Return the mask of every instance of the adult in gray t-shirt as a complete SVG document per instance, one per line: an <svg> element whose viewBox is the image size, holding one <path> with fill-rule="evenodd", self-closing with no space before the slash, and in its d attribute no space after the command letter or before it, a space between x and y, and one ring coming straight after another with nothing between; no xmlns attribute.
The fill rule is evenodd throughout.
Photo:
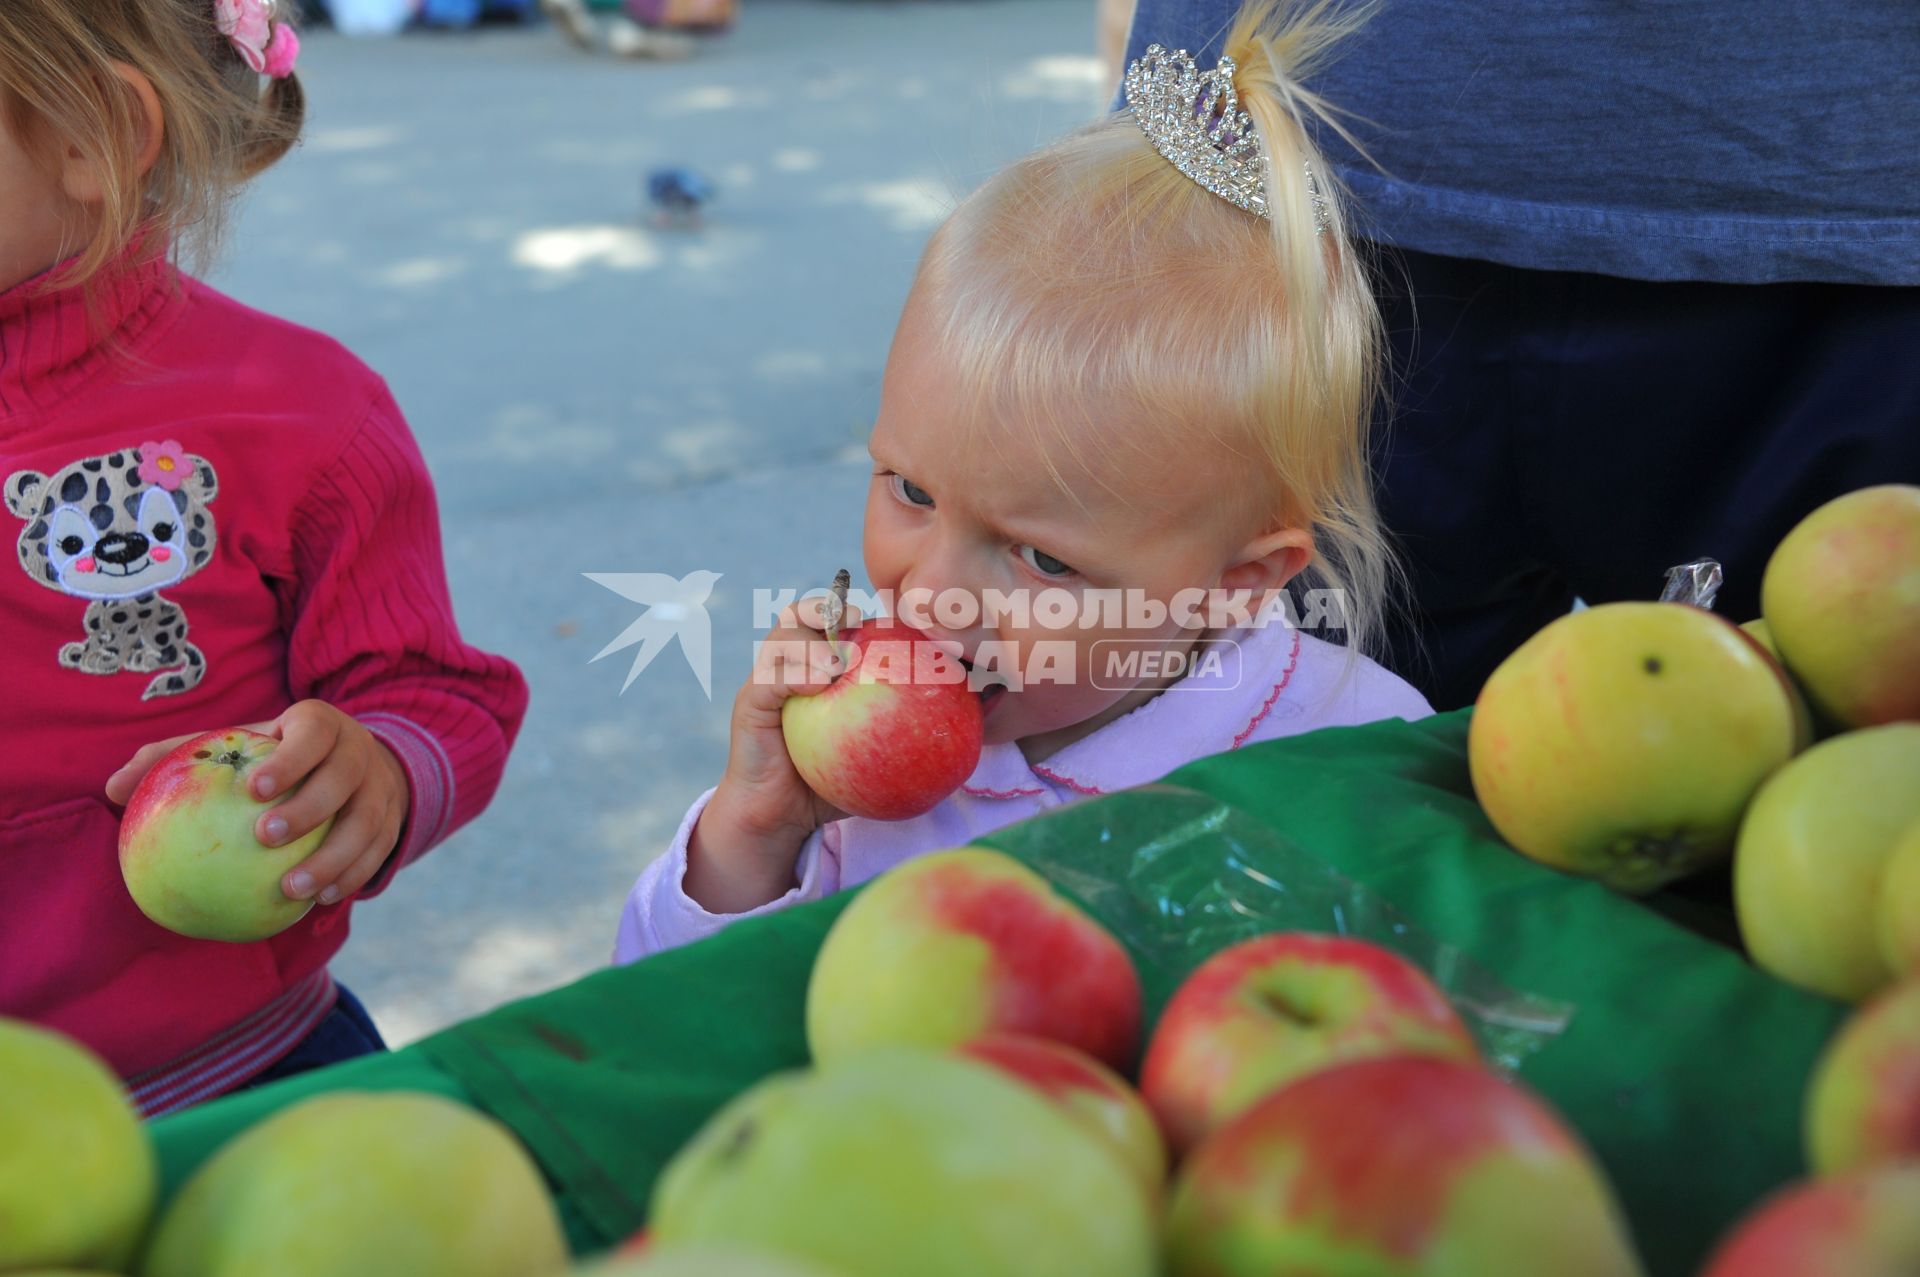
<svg viewBox="0 0 1920 1277"><path fill-rule="evenodd" d="M1444 706L1469 702L1494 663L1572 600L1654 596L1665 566L1705 554L1727 564L1722 609L1743 620L1757 612L1759 577L1772 544L1820 501L1872 482L1920 482L1920 1L1916 0L1389 0L1311 87L1342 109L1378 169L1323 129L1320 142L1359 202L1361 230L1383 248L1380 280L1397 362L1393 419L1380 452L1383 507L1412 567L1419 624L1398 638L1391 662ZM1238 0L1139 0L1128 57L1154 41L1212 62Z"/></svg>

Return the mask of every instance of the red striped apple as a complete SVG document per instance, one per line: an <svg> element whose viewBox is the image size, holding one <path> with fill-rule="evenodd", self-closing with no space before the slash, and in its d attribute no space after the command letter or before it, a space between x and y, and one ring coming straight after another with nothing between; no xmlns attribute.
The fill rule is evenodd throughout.
<svg viewBox="0 0 1920 1277"><path fill-rule="evenodd" d="M1703 1272L1702 1277L1905 1277L1920 1270L1920 1165L1900 1165L1794 1186L1772 1197L1735 1229Z"/></svg>
<svg viewBox="0 0 1920 1277"><path fill-rule="evenodd" d="M1442 992L1415 966L1386 949L1356 939L1294 931L1244 941L1214 955L1185 980L1163 1011L1148 1048L1142 1072L1142 1092L1179 1153L1272 1090L1308 1072L1353 1059L1405 1052L1436 1054L1467 1061L1478 1060L1475 1041Z"/></svg>
<svg viewBox="0 0 1920 1277"><path fill-rule="evenodd" d="M289 899L281 889L281 877L317 849L332 826L332 820L281 847L267 848L257 840L253 827L267 805L256 799L249 788L251 772L279 747L275 738L239 728L207 733L181 744L152 767L129 799L120 828L119 857L124 880L136 904L148 918L176 933L195 938L235 942L260 941L283 931L309 912L313 901ZM297 787L275 796L277 802L297 791Z"/></svg>
<svg viewBox="0 0 1920 1277"><path fill-rule="evenodd" d="M1270 1095L1220 1129L1194 1152L1178 1177L1168 1220L1168 1277L1265 1277L1295 1273L1337 1277L1636 1277L1641 1271L1610 1189L1580 1141L1547 1106L1519 1087L1473 1065L1437 1057L1408 1055L1360 1061L1315 1072Z"/></svg>
<svg viewBox="0 0 1920 1277"><path fill-rule="evenodd" d="M1881 944L1881 897L1895 845L1920 813L1920 723L1900 723L1846 733L1818 744L1785 766L1760 789L1742 823L1734 865L1735 902L1741 935L1755 963L1776 976L1829 997L1858 1001L1890 983L1894 977Z"/></svg>
<svg viewBox="0 0 1920 1277"><path fill-rule="evenodd" d="M1479 695L1470 727L1469 758L1475 793L1495 827L1516 850L1553 868L1598 879L1622 891L1640 894L1723 859L1732 849L1741 814L1759 784L1797 752L1803 734L1785 675L1740 628L1700 608L1674 603L1612 603L1565 615L1542 629L1497 668Z"/></svg>
<svg viewBox="0 0 1920 1277"><path fill-rule="evenodd" d="M895 867L866 887L836 920L815 960L807 995L806 1030L814 1058L823 1065L881 1043L950 1048L990 1032L1026 1033L1064 1042L1125 1073L1137 1049L1141 1010L1140 984L1128 954L1118 941L1034 871L1002 853L974 847L935 853Z"/></svg>
<svg viewBox="0 0 1920 1277"><path fill-rule="evenodd" d="M1920 486L1890 484L1855 491L1817 508L1783 539L1768 562L1762 582L1762 612L1785 661L1820 709L1851 728L1920 718Z"/></svg>
<svg viewBox="0 0 1920 1277"><path fill-rule="evenodd" d="M969 688L967 667L923 633L888 618L875 618L842 635L836 644L848 667L820 692L788 698L782 710L782 735L795 768L811 790L840 810L872 820L904 820L923 814L957 789L978 766L983 736L983 716L979 696Z"/></svg>
<svg viewBox="0 0 1920 1277"><path fill-rule="evenodd" d="M1854 1014L1823 1053L1810 1084L1804 1120L1809 1163L1816 1175L1829 1176L1879 1163L1905 1159L1920 1160L1920 978L1890 990Z"/></svg>
<svg viewBox="0 0 1920 1277"><path fill-rule="evenodd" d="M1115 1072L1076 1049L1045 1039L1019 1034L991 1034L966 1043L960 1053L993 1066L1028 1084L1075 1120L1099 1134L1125 1160L1151 1195L1158 1196L1167 1175L1167 1152L1156 1122L1140 1095Z"/></svg>

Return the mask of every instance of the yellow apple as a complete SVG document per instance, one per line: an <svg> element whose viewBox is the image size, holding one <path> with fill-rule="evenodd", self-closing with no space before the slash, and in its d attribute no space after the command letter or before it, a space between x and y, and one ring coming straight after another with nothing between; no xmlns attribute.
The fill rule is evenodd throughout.
<svg viewBox="0 0 1920 1277"><path fill-rule="evenodd" d="M1920 485L1889 484L1855 491L1817 508L1785 537L1770 557L1762 582L1762 612L1787 663L1819 708L1843 724L1856 727L1920 718Z"/></svg>
<svg viewBox="0 0 1920 1277"><path fill-rule="evenodd" d="M1878 935L1882 957L1897 975L1920 975L1920 821L1916 821L1896 842L1883 872L1878 911Z"/></svg>
<svg viewBox="0 0 1920 1277"><path fill-rule="evenodd" d="M29 1267L91 1266L112 1267L128 1260L147 1224L156 1194L157 1164L148 1136L117 1078L101 1060L79 1044L59 1034L24 1022L0 1018L0 1272Z"/></svg>
<svg viewBox="0 0 1920 1277"><path fill-rule="evenodd" d="M511 1133L500 1123L441 1096L410 1092L334 1092L296 1103L233 1138L190 1178L163 1214L141 1268L143 1277L531 1277L563 1271L569 1262L566 1244L539 1171Z"/></svg>
<svg viewBox="0 0 1920 1277"><path fill-rule="evenodd" d="M700 1245L660 1250L650 1249L645 1255L619 1257L577 1270L578 1277L831 1277L827 1270L790 1260L722 1244L714 1246Z"/></svg>
<svg viewBox="0 0 1920 1277"><path fill-rule="evenodd" d="M829 1066L770 1077L717 1113L661 1174L650 1206L650 1251L723 1242L813 1264L840 1277L1147 1277L1158 1272L1153 1209L1136 1175L1102 1138L1020 1082L981 1062L915 1047L877 1047Z"/></svg>
<svg viewBox="0 0 1920 1277"><path fill-rule="evenodd" d="M1670 603L1612 603L1564 616L1544 628L1497 668L1479 695L1470 729L1469 756L1475 792L1493 825L1515 849L1554 868L1599 879L1625 892L1643 893L1723 858L1731 850L1742 812L1757 786L1795 752L1801 733L1783 675L1747 635L1725 620L1693 606Z"/></svg>
<svg viewBox="0 0 1920 1277"><path fill-rule="evenodd" d="M1769 972L1799 986L1840 999L1860 1001L1891 981L1893 973L1880 947L1880 899L1887 866L1897 840L1920 815L1920 724L1894 724L1844 734L1816 745L1783 768L1760 789L1741 827L1734 871L1735 901L1742 936L1754 961Z"/></svg>

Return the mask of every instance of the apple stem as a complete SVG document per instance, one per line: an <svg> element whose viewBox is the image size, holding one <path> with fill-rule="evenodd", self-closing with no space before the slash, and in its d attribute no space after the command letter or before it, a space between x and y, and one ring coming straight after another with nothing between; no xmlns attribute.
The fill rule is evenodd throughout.
<svg viewBox="0 0 1920 1277"><path fill-rule="evenodd" d="M851 578L849 569L842 568L836 572L829 595L824 607L825 635L830 648L834 655L839 656L839 639L841 624L845 616Z"/></svg>

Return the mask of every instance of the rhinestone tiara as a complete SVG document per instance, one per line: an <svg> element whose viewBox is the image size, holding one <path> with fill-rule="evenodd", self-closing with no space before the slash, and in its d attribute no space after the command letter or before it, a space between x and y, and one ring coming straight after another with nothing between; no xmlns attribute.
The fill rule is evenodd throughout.
<svg viewBox="0 0 1920 1277"><path fill-rule="evenodd" d="M1125 79L1125 100L1135 119L1157 151L1187 177L1213 193L1258 216L1271 219L1266 193L1267 165L1250 116L1240 106L1233 80L1236 65L1231 57L1222 56L1213 70L1202 73L1186 49L1170 52L1155 43L1129 65ZM1326 202L1309 163L1304 171L1318 233L1328 233L1330 222Z"/></svg>

